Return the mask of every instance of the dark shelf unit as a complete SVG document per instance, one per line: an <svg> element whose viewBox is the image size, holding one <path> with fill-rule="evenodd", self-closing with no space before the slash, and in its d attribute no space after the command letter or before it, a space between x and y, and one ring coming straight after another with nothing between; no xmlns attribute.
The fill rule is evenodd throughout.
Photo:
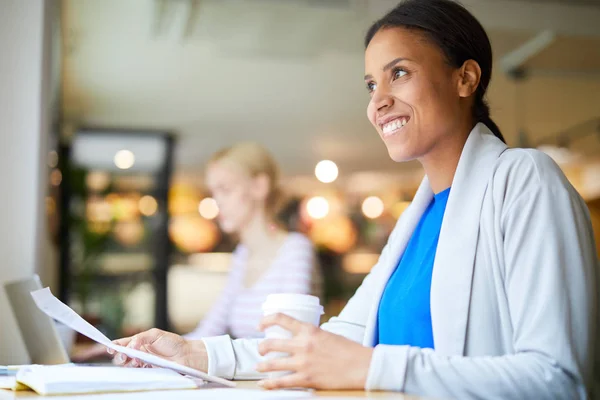
<svg viewBox="0 0 600 400"><path fill-rule="evenodd" d="M176 138L170 132L142 129L128 129L92 127L78 129L70 142L60 143L58 147L59 167L64 176L60 186L58 206L61 217L59 229L59 298L68 305L74 296L74 283L79 277L72 255L76 232L72 223L74 211L79 195L74 189L69 178L69 172L81 167L82 155L76 153L78 140L101 139L109 143L125 142L129 139L139 142L146 139L155 143L160 142L162 147L160 160L156 160L156 168L133 171L129 175L151 176L153 184L151 189L140 194L150 194L157 200L158 210L152 218L152 228L143 252L149 255L152 261L152 267L142 271L115 273L98 272L87 275L97 289L108 286L134 282L151 282L155 296L154 317L154 326L163 329L169 329L167 294L167 278L169 262L172 246L168 234L169 219L168 208L168 195L173 167L173 156ZM128 249L112 249L109 253L128 253ZM105 171L114 176L124 172L107 169ZM111 193L124 194L128 190L112 190ZM90 158L98 158L98 154L91 154ZM103 171L103 168L90 168L90 169ZM88 161L84 159L84 164Z"/></svg>

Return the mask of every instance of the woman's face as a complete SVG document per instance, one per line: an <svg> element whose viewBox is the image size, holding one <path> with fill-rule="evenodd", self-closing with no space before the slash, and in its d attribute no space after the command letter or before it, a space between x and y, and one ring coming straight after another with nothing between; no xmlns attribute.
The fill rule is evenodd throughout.
<svg viewBox="0 0 600 400"><path fill-rule="evenodd" d="M447 63L442 51L419 31L402 28L386 28L376 33L365 51L365 82L371 97L367 110L368 117L384 142L392 159L398 162L424 158L443 145L455 131L464 111L459 92L460 80L458 70Z"/></svg>
<svg viewBox="0 0 600 400"><path fill-rule="evenodd" d="M222 161L217 161L210 164L207 169L206 176L206 184L212 196L216 201L219 208L218 222L222 230L226 233L238 233L244 229L252 219L258 209L264 205L264 197L261 190L257 190L257 179L253 178L241 167L232 162Z"/></svg>

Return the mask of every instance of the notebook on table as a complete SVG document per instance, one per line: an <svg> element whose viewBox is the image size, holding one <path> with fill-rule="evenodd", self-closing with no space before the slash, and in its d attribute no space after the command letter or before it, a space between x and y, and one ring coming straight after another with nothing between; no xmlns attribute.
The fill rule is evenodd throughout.
<svg viewBox="0 0 600 400"><path fill-rule="evenodd" d="M16 390L26 390L30 389L41 395L79 394L121 392L132 392L136 391L196 389L198 386L197 382L172 370L160 368L147 368L139 369L119 367L89 366L79 366L71 364L49 366L33 365L20 368L15 378L17 384L11 389Z"/></svg>

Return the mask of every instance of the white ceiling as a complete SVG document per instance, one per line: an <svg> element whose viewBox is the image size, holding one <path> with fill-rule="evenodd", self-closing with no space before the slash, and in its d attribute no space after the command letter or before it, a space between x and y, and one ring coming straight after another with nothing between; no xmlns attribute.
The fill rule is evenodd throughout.
<svg viewBox="0 0 600 400"><path fill-rule="evenodd" d="M572 5L578 5L593 6L600 7L600 0L510 0L513 1L519 1L535 3L542 4L554 3Z"/></svg>
<svg viewBox="0 0 600 400"><path fill-rule="evenodd" d="M390 170L398 168L388 157L383 145L366 120L365 109L368 99L363 83L363 35L369 24L396 2L371 0L310 1L306 0L201 0L190 33L186 35L187 1L170 0L162 14L155 6L161 2L134 0L65 0L63 8L64 39L63 62L63 106L66 118L87 126L166 129L179 135L176 160L179 171L198 171L208 155L219 148L240 140L257 140L268 146L282 163L287 174L308 174L319 159L328 158L337 162L342 173L365 170ZM527 99L527 116L516 123L515 88L497 68L490 95L494 116L514 144L517 125L525 126L531 135L540 137L600 114L600 72L600 8L573 6L571 15L549 4L543 11L549 16L560 11L559 37L553 44L530 61L531 66L541 70L588 70L587 79L558 76L534 78L521 92ZM490 35L497 58L518 46L543 28L537 20L533 30L528 24L514 30L513 19L480 15L485 0L470 0L482 21L491 20ZM588 16L598 9L596 24L592 26L580 17ZM523 3L506 0L492 0L496 7L501 2L522 7ZM576 34L586 33L586 37L568 36L570 25ZM548 107L558 109L558 113L547 113ZM537 11L530 11L533 20Z"/></svg>

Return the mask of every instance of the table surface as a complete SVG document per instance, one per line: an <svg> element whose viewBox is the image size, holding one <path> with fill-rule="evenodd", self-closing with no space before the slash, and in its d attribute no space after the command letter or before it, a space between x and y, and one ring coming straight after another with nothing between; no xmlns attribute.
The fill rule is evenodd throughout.
<svg viewBox="0 0 600 400"><path fill-rule="evenodd" d="M327 398L348 399L358 398L375 399L406 400L425 400L424 397L415 396L392 392L376 392L354 391L315 391L311 393L313 397ZM32 392L28 391L14 392L0 389L0 400L5 400L28 398L43 398ZM242 389L260 389L254 381L237 381L237 388ZM47 399L66 399L69 397L63 397L47 396ZM118 394L118 398L124 398L122 394ZM77 399L85 397L80 395ZM167 396L167 397L171 398L174 396ZM164 391L167 393L172 391Z"/></svg>

